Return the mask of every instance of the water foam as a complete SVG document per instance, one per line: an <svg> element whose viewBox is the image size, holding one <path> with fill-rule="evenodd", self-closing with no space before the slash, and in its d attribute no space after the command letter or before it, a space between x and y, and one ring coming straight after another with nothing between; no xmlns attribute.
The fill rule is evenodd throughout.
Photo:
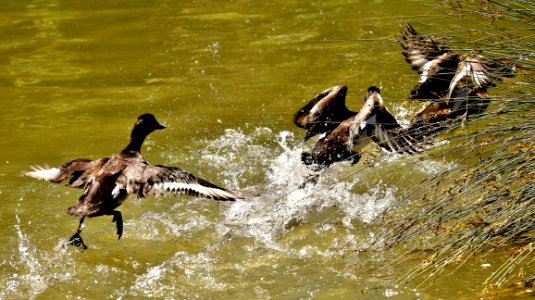
<svg viewBox="0 0 535 300"><path fill-rule="evenodd" d="M213 291L225 291L226 283L218 281L213 274L216 263L208 254L204 253L193 254L183 251L179 251L173 256L162 263L147 269L147 271L137 277L134 283L130 288L128 293L134 296L166 298L175 295L187 295L192 298L191 287L195 285L199 289L209 289ZM184 281L188 283L188 286L173 285L176 276L180 276Z"/></svg>
<svg viewBox="0 0 535 300"><path fill-rule="evenodd" d="M146 212L132 228L139 228L136 237L144 239L166 236L194 237L206 228L214 228L211 242L204 249L194 253L180 250L165 260L146 269L121 296L160 297L187 294L194 297L197 286L206 294L216 294L229 288L224 279L228 271L243 274L278 260L279 256L287 258L310 260L316 255L328 259L350 249L364 247L358 224L371 222L383 211L396 201L394 194L396 189L383 184L372 187L363 192L354 191L363 184L359 177L343 175L349 165L344 163L334 166L319 176L316 183L302 184L312 173L299 159L304 145L294 137L293 133L287 131L275 132L268 128L254 128L250 134L238 129L227 129L223 135L211 140L205 140L197 153L198 164L215 169L228 188L244 188L261 193L255 197L220 206L219 215L203 214L204 210L186 209L192 206L197 207L204 202L193 199L188 202L177 202L169 212ZM234 249L245 257L236 258L236 265L229 262L222 263L221 258L228 260L227 253ZM329 270L344 277L355 277L354 273L335 269ZM319 245L309 242L325 235L331 235L323 241L325 245ZM180 286L173 283L178 276L184 279L188 286ZM264 291L255 289L256 295L264 295ZM365 239L372 239L370 235L364 234ZM239 239L245 243L230 240ZM189 222L181 223L185 218Z"/></svg>
<svg viewBox="0 0 535 300"><path fill-rule="evenodd" d="M293 133L286 131L275 133L267 128L256 128L250 135L236 129L228 129L223 136L208 142L202 153L202 162L216 168L221 168L225 178L232 184L249 183L248 189L252 188L262 193L257 198L235 202L223 213L223 221L217 227L221 235L253 237L270 248L284 250L278 241L282 234L301 223L309 222L309 218L317 218L323 211L333 208L337 211L336 217L341 219L329 221L340 222L347 228L352 228L355 221L369 223L395 200L394 194L395 188L382 185L371 188L365 193L355 193L354 188L361 183L357 175L340 181L342 174L349 165L341 164L318 176L316 183L303 184L313 172L300 161L300 155L303 150L303 143L295 139ZM238 178L249 175L251 180Z"/></svg>
<svg viewBox="0 0 535 300"><path fill-rule="evenodd" d="M52 251L40 250L32 244L27 235L23 232L20 218L17 213L15 216L17 222L15 226L17 237L17 247L18 253L13 253L10 262L11 266L16 270L12 273L1 275L1 281L7 282L5 288L0 290L0 299L19 297L33 299L58 281L63 281L71 279L76 273L74 269L68 270L64 269L65 265L75 266L74 261L68 252L63 246L63 242L58 243ZM53 269L60 270L53 273Z"/></svg>

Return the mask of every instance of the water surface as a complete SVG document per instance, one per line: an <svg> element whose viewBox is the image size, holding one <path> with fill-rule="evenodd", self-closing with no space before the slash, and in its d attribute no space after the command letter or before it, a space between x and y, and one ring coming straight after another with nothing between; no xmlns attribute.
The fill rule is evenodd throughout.
<svg viewBox="0 0 535 300"><path fill-rule="evenodd" d="M388 264L400 253L369 246L381 229L372 224L379 214L399 201L399 195L449 162L440 160L417 163L411 158L387 155L371 148L367 160L375 166L338 164L321 177L316 185L298 188L309 171L299 162L300 152L313 144L301 142L304 134L291 123L292 114L320 91L338 84L349 85L348 106L357 111L367 86L380 86L389 109L405 122L420 104L402 102L418 78L404 61L393 38L403 21L420 22L452 22L430 7L412 1L325 1L308 3L300 1L108 1L104 2L82 1L3 1L0 5L0 91L3 115L0 119L0 231L0 298L134 298L139 297L259 299L274 298L430 298L472 294L478 291L467 279L484 275L479 264L465 267L467 271L425 290L399 282L404 266ZM125 234L117 241L110 216L87 220L83 236L90 249L86 251L63 246L79 222L65 213L67 207L75 204L81 192L20 176L31 165L45 163L54 166L78 157L99 158L119 151L127 142L135 117L150 111L169 127L151 135L142 152L151 163L179 166L213 182L234 189L247 189L262 194L251 200L225 204L192 197L129 199L120 207L125 219Z"/></svg>

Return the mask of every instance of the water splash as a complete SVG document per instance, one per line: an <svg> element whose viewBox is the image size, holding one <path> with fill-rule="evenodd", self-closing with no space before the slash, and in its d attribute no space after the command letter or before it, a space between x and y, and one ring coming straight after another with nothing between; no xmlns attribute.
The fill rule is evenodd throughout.
<svg viewBox="0 0 535 300"><path fill-rule="evenodd" d="M267 128L255 128L251 134L245 134L242 130L232 129L226 130L225 134L212 141L206 141L207 145L203 149L200 163L222 170L222 174L227 179L226 184L237 187L252 183L249 187L261 192L261 195L253 199L233 203L223 214L223 219L217 228L222 236L237 236L252 237L272 249L288 251L279 241L283 234L299 224L311 222L316 219L328 218L327 214L322 217L323 212L332 209L336 211L334 215L337 219L324 221L331 222L339 222L347 228L352 229L355 221L369 223L395 200L394 194L397 188L383 185L376 186L363 193L354 192L354 188L361 183L357 175L345 180L340 180L341 174L347 166L343 164L332 168L318 177L316 183L303 185L312 172L300 160L300 154L303 150L302 143L295 140L293 133L286 131L275 133ZM247 175L255 180L243 179Z"/></svg>
<svg viewBox="0 0 535 300"><path fill-rule="evenodd" d="M75 266L73 259L63 246L63 242L59 243L52 251L40 250L32 244L27 235L23 232L20 218L17 213L15 216L17 222L15 226L17 237L17 252L12 254L10 261L11 266L16 271L11 273L0 275L0 282L6 282L6 286L0 290L0 299L19 297L33 299L55 283L73 278L76 272L74 269L65 269L65 266ZM52 270L58 270L56 273Z"/></svg>
<svg viewBox="0 0 535 300"><path fill-rule="evenodd" d="M213 291L225 291L226 283L218 281L213 274L215 262L210 256L205 253L192 254L184 251L179 251L173 256L162 263L147 269L147 271L137 277L134 283L127 292L133 296L166 298L174 295L179 296L183 296L187 294L189 298L196 295L191 295L192 287L198 287L199 290L205 289L209 289ZM187 283L187 286L177 285L172 284L178 276Z"/></svg>

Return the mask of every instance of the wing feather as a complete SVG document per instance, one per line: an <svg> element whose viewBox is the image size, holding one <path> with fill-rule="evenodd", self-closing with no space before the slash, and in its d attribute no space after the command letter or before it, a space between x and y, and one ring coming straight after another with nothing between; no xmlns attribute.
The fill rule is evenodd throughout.
<svg viewBox="0 0 535 300"><path fill-rule="evenodd" d="M412 65L412 68L420 74L424 71L423 67L429 62L437 58L442 55L451 51L449 46L437 40L431 35L422 35L415 30L411 25L407 23L397 37L403 49L404 49L402 53L405 57L406 61Z"/></svg>
<svg viewBox="0 0 535 300"><path fill-rule="evenodd" d="M343 121L357 113L348 110L345 104L345 99L347 92L347 86L335 86L324 91L315 97L294 115L294 124L301 128L307 129L305 140L317 134L325 133L329 134L331 132Z"/></svg>
<svg viewBox="0 0 535 300"><path fill-rule="evenodd" d="M139 193L142 196L166 196L183 195L200 196L214 200L227 201L233 201L240 198L235 192L225 189L193 175L176 167L170 167L159 165L148 165L143 172L143 182L142 187Z"/></svg>
<svg viewBox="0 0 535 300"><path fill-rule="evenodd" d="M509 65L497 60L489 60L478 54L471 53L464 56L462 60L459 64L455 73L449 85L447 99L450 99L454 91L459 88L467 87L470 89L480 88L487 89L495 85L496 82L503 80L504 77L511 77L515 75L514 65Z"/></svg>

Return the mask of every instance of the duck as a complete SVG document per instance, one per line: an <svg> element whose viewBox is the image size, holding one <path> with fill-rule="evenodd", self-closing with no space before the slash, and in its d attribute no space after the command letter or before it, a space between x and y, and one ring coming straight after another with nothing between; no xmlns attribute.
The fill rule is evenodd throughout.
<svg viewBox="0 0 535 300"><path fill-rule="evenodd" d="M397 38L403 49L402 53L405 59L420 76L418 82L411 91L407 99L425 101L432 101L423 106L412 118L407 128L393 130L393 134L409 136L421 144L429 137L460 124L463 126L469 117L483 114L490 104L489 88L494 87L496 83L515 75L515 65L512 61L505 59L490 60L481 55L481 51L475 50L463 54L453 51L444 38L438 38L432 35L423 35L417 32L408 22L403 27Z"/></svg>
<svg viewBox="0 0 535 300"><path fill-rule="evenodd" d="M444 38L440 39L432 35L423 35L417 32L408 22L403 27L397 38L403 49L402 53L405 59L420 76L419 81L411 91L408 99L426 101L431 100L448 101L456 96L465 94L474 97L488 97L487 90L506 77L513 77L515 73L515 64L509 59L499 59L493 60L485 58L480 50L474 50L463 54L453 51ZM465 90L456 93L458 89Z"/></svg>
<svg viewBox="0 0 535 300"><path fill-rule="evenodd" d="M458 88L453 91L453 97L448 101L441 101L431 102L427 104L412 117L407 127L395 129L392 133L395 136L403 135L420 144L426 144L431 137L441 132L455 127L460 124L462 127L469 116L481 115L488 106L490 102L490 98L486 92L480 89L476 89L469 92L464 88Z"/></svg>
<svg viewBox="0 0 535 300"><path fill-rule="evenodd" d="M327 167L336 162L348 160L355 164L360 160L360 154L363 148L373 141L382 148L390 152L409 153L418 153L422 151L418 144L409 136L405 136L401 130L398 136L392 135L393 130L401 127L395 118L385 106L379 88L371 85L367 90L365 97L365 103L359 112L353 112L345 107L346 86L335 86L324 91L315 97L294 115L294 122L298 127L306 129L305 141L317 134L322 134L312 150L303 152L301 158L305 165L314 165L321 169Z"/></svg>
<svg viewBox="0 0 535 300"><path fill-rule="evenodd" d="M67 213L72 216L80 217L78 227L74 235L69 239L68 244L88 249L81 236L82 225L86 217L95 217L107 215L113 216L112 222L116 223L116 232L119 240L123 233L123 220L121 212L116 209L125 201L128 196L134 194L141 198L152 196L171 196L184 195L197 196L220 201L234 201L241 198L237 192L228 190L193 175L177 167L150 164L142 157L141 148L147 136L157 130L165 129L166 125L158 122L153 114L147 113L139 116L132 129L129 142L125 148L117 154L94 160L79 158L65 163L58 167L51 168L46 165L34 166L31 171L25 172L25 176L58 184L68 179L68 186L72 188L80 188L84 190L77 204L68 208Z"/></svg>

